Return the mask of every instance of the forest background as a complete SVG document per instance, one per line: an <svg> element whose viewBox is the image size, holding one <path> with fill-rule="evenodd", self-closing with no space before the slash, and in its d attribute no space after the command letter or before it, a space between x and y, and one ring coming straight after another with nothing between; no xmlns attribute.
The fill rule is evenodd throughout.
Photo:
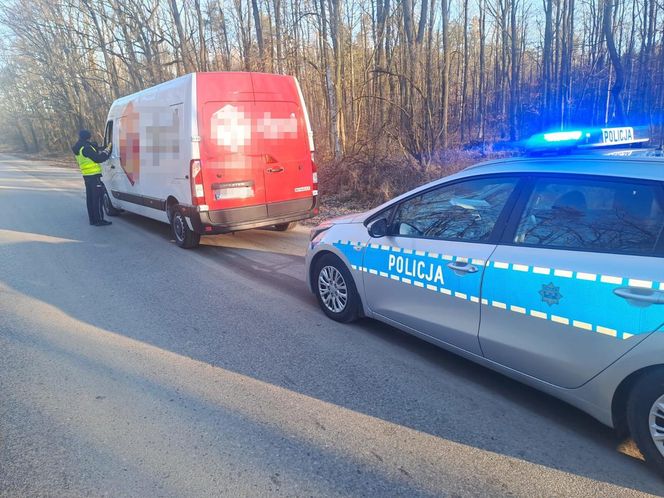
<svg viewBox="0 0 664 498"><path fill-rule="evenodd" d="M295 75L301 84L314 130L322 193L375 203L485 157L503 153L514 143L536 132L583 126L635 124L648 126L655 142L661 144L664 121L664 0L95 0L0 0L0 132L4 143L17 150L39 154L65 152L81 127L102 131L109 104L119 97L193 71L263 71Z"/></svg>

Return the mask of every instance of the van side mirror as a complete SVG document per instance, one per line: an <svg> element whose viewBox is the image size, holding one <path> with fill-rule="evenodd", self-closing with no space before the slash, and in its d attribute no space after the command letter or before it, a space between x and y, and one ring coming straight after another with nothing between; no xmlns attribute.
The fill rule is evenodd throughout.
<svg viewBox="0 0 664 498"><path fill-rule="evenodd" d="M373 238L380 238L386 236L388 231L388 224L386 218L380 218L372 223L368 228L369 235Z"/></svg>

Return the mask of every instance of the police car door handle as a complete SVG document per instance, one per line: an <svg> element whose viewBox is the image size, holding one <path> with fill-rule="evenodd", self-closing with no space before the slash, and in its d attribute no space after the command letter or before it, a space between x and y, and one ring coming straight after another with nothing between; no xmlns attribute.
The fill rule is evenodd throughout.
<svg viewBox="0 0 664 498"><path fill-rule="evenodd" d="M638 307L643 307L655 304L664 304L664 292L651 289L632 287L625 287L614 289L614 294L626 300L631 304Z"/></svg>
<svg viewBox="0 0 664 498"><path fill-rule="evenodd" d="M453 262L446 265L451 269L456 272L465 273L475 273L479 270L477 267L471 264L465 263L459 263Z"/></svg>

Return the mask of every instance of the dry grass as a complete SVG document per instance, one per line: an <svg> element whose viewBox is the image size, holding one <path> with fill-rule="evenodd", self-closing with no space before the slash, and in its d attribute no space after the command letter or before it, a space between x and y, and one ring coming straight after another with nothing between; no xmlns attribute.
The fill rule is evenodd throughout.
<svg viewBox="0 0 664 498"><path fill-rule="evenodd" d="M465 151L456 150L447 152L425 167L414 160L393 155L359 154L348 156L341 160L323 160L319 165L320 214L310 220L305 221L304 225L313 225L330 218L367 210L425 183L450 175L480 161L499 156L495 153L481 153L475 150Z"/></svg>
<svg viewBox="0 0 664 498"><path fill-rule="evenodd" d="M428 182L455 173L468 166L497 155L492 153L488 154L473 150L464 151L452 150L440 155L427 165L423 165L412 159L391 155L368 154L347 156L340 160L324 161L319 167L320 191L324 197L333 198L356 205L364 207L377 205L411 189Z"/></svg>

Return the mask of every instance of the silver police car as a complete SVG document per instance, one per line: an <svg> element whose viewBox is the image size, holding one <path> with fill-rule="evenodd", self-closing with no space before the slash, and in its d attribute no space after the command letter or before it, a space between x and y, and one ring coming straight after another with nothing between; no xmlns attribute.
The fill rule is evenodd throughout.
<svg viewBox="0 0 664 498"><path fill-rule="evenodd" d="M664 472L664 157L635 157L575 156L507 159L484 163L420 187L366 213L330 220L313 229L306 259L307 281L326 315L345 323L362 316L377 319L546 392L580 408L610 427L628 429L647 461Z"/></svg>

